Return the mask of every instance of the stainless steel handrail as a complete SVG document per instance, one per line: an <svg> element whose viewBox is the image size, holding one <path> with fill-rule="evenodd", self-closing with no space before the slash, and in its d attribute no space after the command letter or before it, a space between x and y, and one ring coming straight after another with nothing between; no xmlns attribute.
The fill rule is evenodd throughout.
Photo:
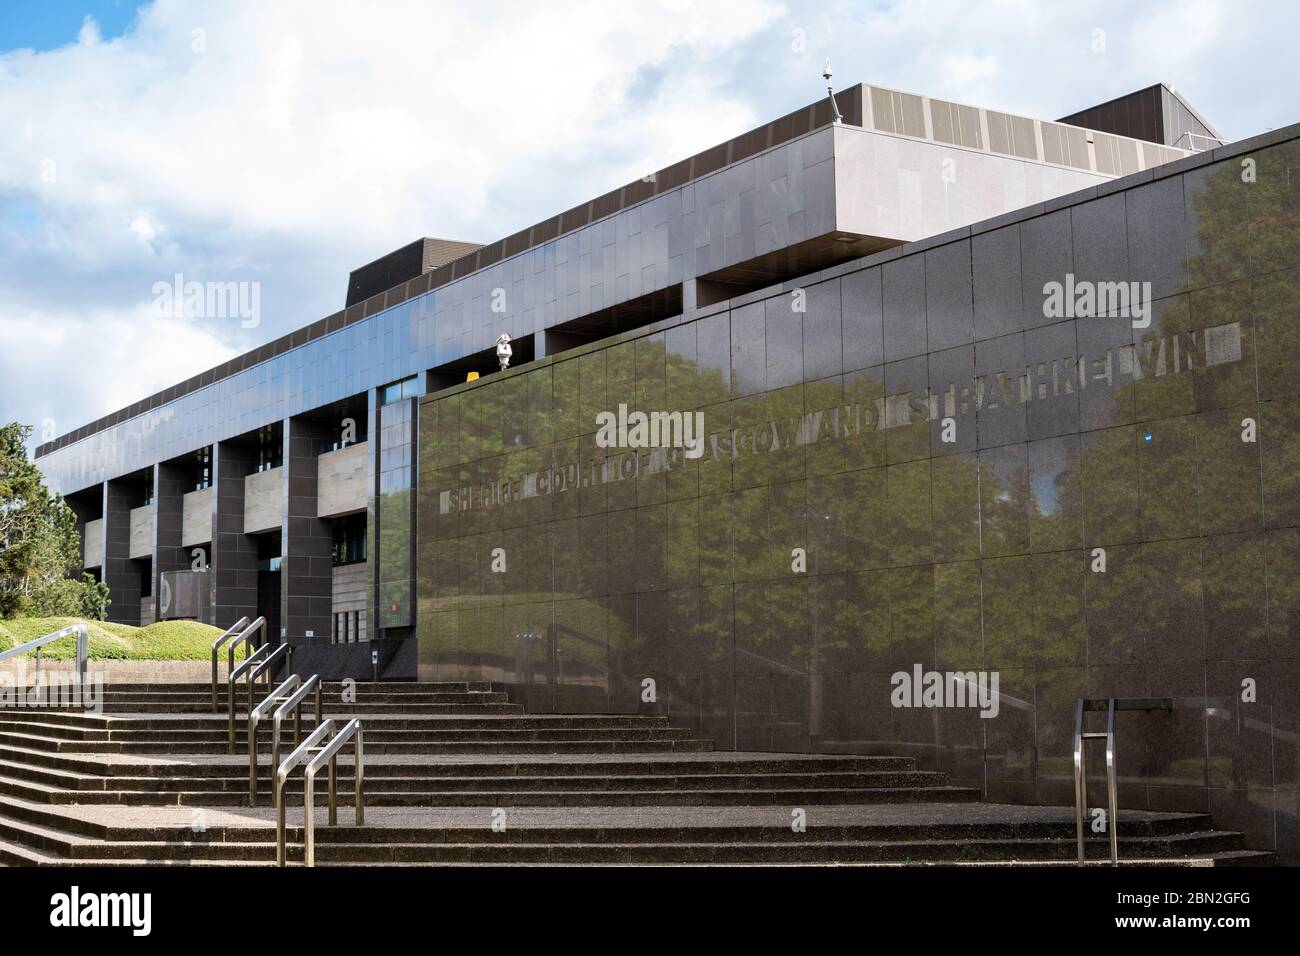
<svg viewBox="0 0 1300 956"><path fill-rule="evenodd" d="M253 668L271 652L270 644L264 644L254 650L236 667L230 671L227 678L228 692L228 748L230 753L235 753L235 701L236 687L238 679ZM251 678L247 681L248 695L251 707L253 690Z"/></svg>
<svg viewBox="0 0 1300 956"><path fill-rule="evenodd" d="M322 723L322 698L319 678L314 675L304 684L300 675L292 674L249 713L247 729L250 775L250 803L256 805L258 786L257 757L257 733L260 722L274 709L271 767L272 783L279 761L279 745L280 729L284 715L293 709L295 715L295 746L301 738L301 702L314 687L316 694L316 724Z"/></svg>
<svg viewBox="0 0 1300 956"><path fill-rule="evenodd" d="M244 615L213 642L211 653L211 697L212 709L214 713L219 713L218 696L218 661L220 648L240 631L246 627L249 621L248 617Z"/></svg>
<svg viewBox="0 0 1300 956"><path fill-rule="evenodd" d="M227 644L227 674L234 665L234 658L237 647L241 644L245 644L251 651L255 646L254 642L259 632L262 634L260 645L266 644L266 619L260 616L251 622Z"/></svg>
<svg viewBox="0 0 1300 956"><path fill-rule="evenodd" d="M267 644L265 631L266 623L265 618L260 616L251 622L230 640L226 646L227 654L227 675L235 668L235 654L238 647L242 644L246 646L246 657L258 646ZM254 642L259 632L263 635L260 645Z"/></svg>
<svg viewBox="0 0 1300 956"><path fill-rule="evenodd" d="M320 744L333 732L334 720L325 720L313 732L278 768L275 781L277 866L285 866L286 850L284 787L292 770L304 760L308 761L304 774L304 858L306 866L315 867L314 817L314 779L322 765L328 765L328 825L337 825L337 755L350 738L354 743L355 801L356 826L364 825L363 785L364 771L363 727L360 720L354 717L326 743Z"/></svg>
<svg viewBox="0 0 1300 956"><path fill-rule="evenodd" d="M258 677L265 673L268 692L269 691L275 665L283 658L291 662L293 650L292 646L286 643L277 646L253 668L249 676L250 683L255 684ZM252 708L252 701L250 696L249 704L250 712Z"/></svg>
<svg viewBox="0 0 1300 956"><path fill-rule="evenodd" d="M355 825L360 826L364 824L364 812L363 789L364 767L363 727L360 718L352 718L306 766L304 784L304 805L307 810L304 845L305 864L310 867L315 866L314 827L314 778L322 763L328 767L328 825L337 826L337 801L336 792L337 770L337 755L347 741L352 738L354 749Z"/></svg>
<svg viewBox="0 0 1300 956"><path fill-rule="evenodd" d="M39 682L41 657L41 648L55 641L75 634L77 638L76 645L76 672L78 676L78 683L85 685L88 656L88 629L85 623L71 625L21 644L0 653L0 661L25 654L30 651L35 651L35 677Z"/></svg>
<svg viewBox="0 0 1300 956"><path fill-rule="evenodd" d="M316 745L333 730L333 720L324 720L275 770L274 796L276 811L276 865L283 867L286 862L286 849L284 788L289 775L296 766L321 749ZM308 803L306 817L309 822L312 818L312 807Z"/></svg>
<svg viewBox="0 0 1300 956"><path fill-rule="evenodd" d="M1084 714L1091 704L1081 697L1077 703L1074 748L1074 776L1075 780L1077 856L1079 865L1085 863L1084 822L1086 795L1085 741L1092 739L1105 739L1106 767L1109 818L1107 824L1110 840L1110 853L1112 866L1118 863L1117 836L1117 787L1115 773L1114 723L1115 699L1109 699L1107 711L1107 729L1105 733L1083 733Z"/></svg>
<svg viewBox="0 0 1300 956"><path fill-rule="evenodd" d="M292 673L284 682L268 694L266 698L250 711L247 723L247 739L250 770L249 783L250 805L256 805L257 789L257 729L262 717L271 709L286 699L288 692L301 684L301 676ZM271 765L272 779L275 771L274 758Z"/></svg>
<svg viewBox="0 0 1300 956"><path fill-rule="evenodd" d="M272 746L272 780L280 762L280 750L281 728L284 717L291 711L294 715L294 742L296 748L301 738L301 704L314 689L316 698L316 726L323 724L322 691L322 683L318 675L313 675L302 683L294 694L287 698L275 712L273 717Z"/></svg>
<svg viewBox="0 0 1300 956"><path fill-rule="evenodd" d="M1076 811L1077 860L1081 866L1085 861L1084 820L1087 792L1085 758L1085 742L1092 740L1104 740L1105 745L1108 809L1107 829L1109 834L1110 863L1118 866L1118 831L1117 758L1115 728L1115 716L1118 711L1173 711L1172 698L1110 698L1103 699L1078 698L1077 702L1073 757ZM1107 714L1106 732L1084 733L1085 712L1104 710Z"/></svg>

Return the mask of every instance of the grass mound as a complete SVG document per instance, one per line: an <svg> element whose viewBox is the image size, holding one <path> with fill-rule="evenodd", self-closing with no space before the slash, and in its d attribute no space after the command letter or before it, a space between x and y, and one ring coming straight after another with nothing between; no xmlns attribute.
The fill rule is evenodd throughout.
<svg viewBox="0 0 1300 956"><path fill-rule="evenodd" d="M88 628L90 656L92 660L210 660L212 642L222 633L222 629L194 621L169 621L157 622L144 628L108 622L90 621L69 617L25 618L0 621L0 652L72 624L85 623ZM76 655L76 638L74 634L42 647L42 658L53 660L74 660ZM237 659L243 656L242 647L237 654Z"/></svg>

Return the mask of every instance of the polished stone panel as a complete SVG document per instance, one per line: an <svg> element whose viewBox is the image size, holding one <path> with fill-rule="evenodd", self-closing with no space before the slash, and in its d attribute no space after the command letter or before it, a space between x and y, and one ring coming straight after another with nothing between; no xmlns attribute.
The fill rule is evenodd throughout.
<svg viewBox="0 0 1300 956"><path fill-rule="evenodd" d="M192 559L183 545L184 499L192 481L186 470L173 463L159 463L154 470L153 536L152 545L153 559L152 578L153 612L155 620L160 619L161 596L160 577L163 573L190 569Z"/></svg>
<svg viewBox="0 0 1300 956"><path fill-rule="evenodd" d="M1257 845L1300 860L1295 814L1300 632L1300 248L1294 244L1300 205L1281 183L1262 207L1212 162L917 250L906 248L746 298L739 306L681 318L423 400L420 417L419 616L421 675L512 681L534 710L664 713L730 748L910 754L997 799L1070 804L1075 703L1080 696L1171 696L1174 712L1123 714L1119 732L1123 806L1221 811ZM624 404L645 412L703 412L702 454L598 442L596 416ZM1078 280L1151 282L1151 325L1135 329L1129 316L1045 315L1043 284ZM900 706L894 690L919 667L999 679L996 717L964 706ZM1259 164L1300 176L1300 155L1285 144L1257 149ZM492 576L484 558L496 541L522 553L523 568ZM793 289L803 290L805 310L792 309Z"/></svg>
<svg viewBox="0 0 1300 956"><path fill-rule="evenodd" d="M183 547L190 548L210 543L213 536L213 524L212 487L187 492L183 495L182 504L183 515L181 543Z"/></svg>
<svg viewBox="0 0 1300 956"><path fill-rule="evenodd" d="M211 623L226 628L245 615L252 621L258 614L258 553L256 540L244 534L246 477L254 473L256 449L233 442L220 442L215 447L213 457L212 531L211 552L207 559L210 568L211 604Z"/></svg>
<svg viewBox="0 0 1300 956"><path fill-rule="evenodd" d="M318 517L321 485L321 448L338 437L338 424L330 421L295 418L283 422L283 479L281 491L285 516L281 539L281 625L288 640L322 641L333 636L333 596L334 570L332 562L333 533L329 523Z"/></svg>
<svg viewBox="0 0 1300 956"><path fill-rule="evenodd" d="M110 481L104 484L103 511L104 545L102 579L109 587L109 620L139 626L142 590L140 569L131 556L131 512L141 505L141 491L134 482Z"/></svg>

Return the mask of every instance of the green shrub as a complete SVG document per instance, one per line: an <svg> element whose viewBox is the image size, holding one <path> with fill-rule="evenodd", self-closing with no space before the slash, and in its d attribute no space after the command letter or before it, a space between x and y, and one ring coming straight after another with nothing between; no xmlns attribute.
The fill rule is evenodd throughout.
<svg viewBox="0 0 1300 956"><path fill-rule="evenodd" d="M121 624L66 617L18 618L0 622L0 652L73 624L85 623L88 629L89 651L92 660L210 660L212 642L222 633L222 629L194 621L164 621L142 628ZM74 660L76 655L76 638L73 634L41 648L43 658L53 660ZM243 658L243 647L236 654L237 659Z"/></svg>

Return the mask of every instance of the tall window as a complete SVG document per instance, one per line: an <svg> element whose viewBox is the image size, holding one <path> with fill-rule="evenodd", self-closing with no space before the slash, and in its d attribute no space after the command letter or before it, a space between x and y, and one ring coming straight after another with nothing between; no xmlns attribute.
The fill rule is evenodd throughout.
<svg viewBox="0 0 1300 956"><path fill-rule="evenodd" d="M257 438L258 444L258 451L256 471L260 472L281 466L283 462L283 443L279 428L272 426L265 426L258 430Z"/></svg>
<svg viewBox="0 0 1300 956"><path fill-rule="evenodd" d="M192 490L202 490L208 488L211 482L211 446L205 446L195 452L191 475L192 479Z"/></svg>
<svg viewBox="0 0 1300 956"><path fill-rule="evenodd" d="M366 513L358 513L333 520L333 541L332 562L335 566L365 562L366 558Z"/></svg>

